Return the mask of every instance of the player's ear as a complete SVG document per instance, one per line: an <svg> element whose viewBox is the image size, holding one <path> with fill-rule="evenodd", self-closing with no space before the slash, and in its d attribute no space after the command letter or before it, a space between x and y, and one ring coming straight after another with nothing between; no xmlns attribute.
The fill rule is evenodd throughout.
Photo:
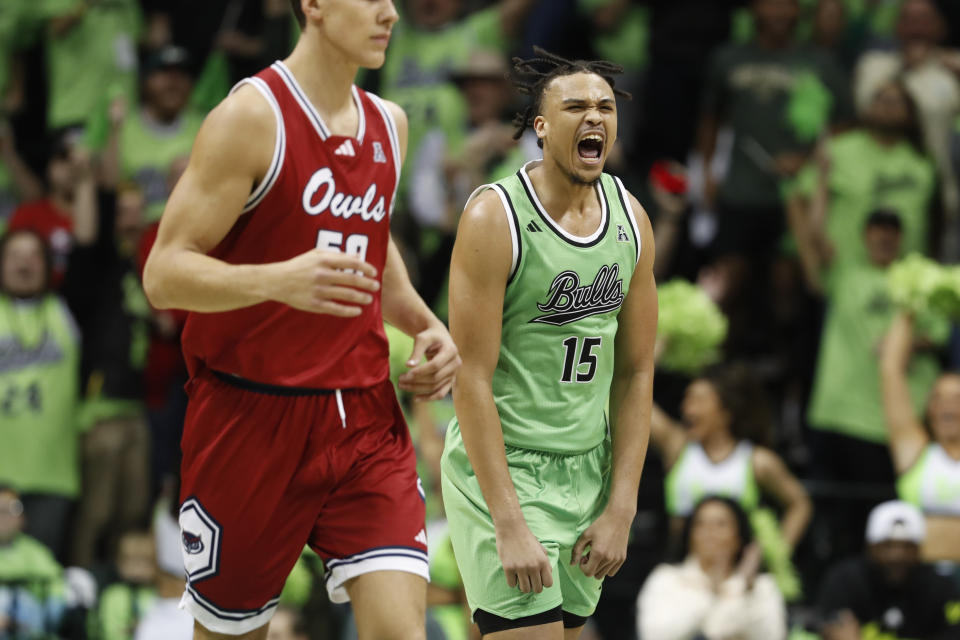
<svg viewBox="0 0 960 640"><path fill-rule="evenodd" d="M548 125L545 119L541 114L535 117L533 124L533 129L537 135L540 140L542 140L546 137L547 129Z"/></svg>
<svg viewBox="0 0 960 640"><path fill-rule="evenodd" d="M301 0L301 5L307 24L321 22L328 3L327 0Z"/></svg>

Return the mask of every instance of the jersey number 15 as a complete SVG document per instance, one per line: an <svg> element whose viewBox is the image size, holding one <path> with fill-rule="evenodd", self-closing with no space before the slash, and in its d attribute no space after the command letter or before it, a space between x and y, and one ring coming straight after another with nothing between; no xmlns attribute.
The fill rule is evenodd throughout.
<svg viewBox="0 0 960 640"><path fill-rule="evenodd" d="M564 360L561 382L568 383L574 382L587 383L593 379L596 373L598 362L598 356L593 353L593 349L601 345L602 337L583 337L582 346L578 345L580 341L575 335L566 339L562 343L565 349ZM583 366L587 366L587 371L582 371ZM580 360L576 362L578 350Z"/></svg>

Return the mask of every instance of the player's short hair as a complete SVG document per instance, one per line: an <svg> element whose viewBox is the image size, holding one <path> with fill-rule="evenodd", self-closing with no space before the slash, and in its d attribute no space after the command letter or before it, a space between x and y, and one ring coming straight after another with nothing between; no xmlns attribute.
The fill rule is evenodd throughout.
<svg viewBox="0 0 960 640"><path fill-rule="evenodd" d="M301 6L301 0L290 0L291 7L294 14L302 30L306 27L306 18Z"/></svg>
<svg viewBox="0 0 960 640"><path fill-rule="evenodd" d="M604 60L587 61L583 60L570 60L535 46L533 50L537 57L529 59L513 58L513 66L514 72L513 83L518 92L532 97L532 102L522 111L516 114L513 123L516 128L513 139L519 139L527 128L532 126L536 117L541 114L544 93L552 80L558 77L580 73L586 73L598 75L606 81L615 94L629 100L633 97L627 92L616 88L614 76L623 73L623 66ZM539 143L542 149L542 139Z"/></svg>

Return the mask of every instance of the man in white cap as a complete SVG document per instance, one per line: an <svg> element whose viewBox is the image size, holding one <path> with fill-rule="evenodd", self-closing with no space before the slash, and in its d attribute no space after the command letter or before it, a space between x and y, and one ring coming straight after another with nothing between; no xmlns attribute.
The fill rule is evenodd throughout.
<svg viewBox="0 0 960 640"><path fill-rule="evenodd" d="M947 640L960 637L960 592L953 581L935 572L932 566L920 562L920 547L926 534L924 516L914 505L901 501L887 501L871 510L866 529L866 555L841 562L829 571L819 594L818 609L824 623L821 632L823 640L862 640L866 638Z"/></svg>

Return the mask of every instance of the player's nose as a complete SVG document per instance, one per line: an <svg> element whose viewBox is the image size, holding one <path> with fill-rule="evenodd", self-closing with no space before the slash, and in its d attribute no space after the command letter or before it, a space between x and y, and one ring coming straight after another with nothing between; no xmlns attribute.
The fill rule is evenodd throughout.
<svg viewBox="0 0 960 640"><path fill-rule="evenodd" d="M399 15L394 4L393 0L385 0L385 8L381 14L381 22L392 26L399 19Z"/></svg>

